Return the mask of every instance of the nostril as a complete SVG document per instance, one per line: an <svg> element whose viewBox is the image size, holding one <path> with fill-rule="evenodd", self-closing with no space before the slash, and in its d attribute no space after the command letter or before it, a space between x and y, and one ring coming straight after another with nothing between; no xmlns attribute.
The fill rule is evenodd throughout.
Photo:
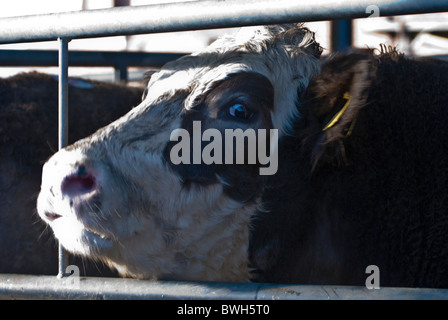
<svg viewBox="0 0 448 320"><path fill-rule="evenodd" d="M51 221L53 221L63 216L60 215L55 213L49 212L45 212L45 216Z"/></svg>
<svg viewBox="0 0 448 320"><path fill-rule="evenodd" d="M81 195L89 193L95 189L96 185L96 180L94 176L90 173L87 170L84 166L79 166L74 174L66 177L63 181L61 187L62 193L70 197L81 196Z"/></svg>
<svg viewBox="0 0 448 320"><path fill-rule="evenodd" d="M84 177L88 175L86 167L84 165L80 165L77 170L77 175L80 177Z"/></svg>

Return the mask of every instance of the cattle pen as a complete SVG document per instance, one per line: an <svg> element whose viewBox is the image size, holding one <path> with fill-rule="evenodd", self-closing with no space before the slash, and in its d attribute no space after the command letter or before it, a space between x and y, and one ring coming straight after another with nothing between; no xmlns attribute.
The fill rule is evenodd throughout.
<svg viewBox="0 0 448 320"><path fill-rule="evenodd" d="M29 58L34 55L35 65L59 65L59 149L67 145L68 129L67 121L68 103L68 65L99 66L113 66L116 70L116 79L127 79L127 66L160 66L170 60L178 58L180 54L122 53L107 53L69 52L69 41L74 39L171 32L219 28L251 26L267 24L334 20L341 48L348 45L351 30L344 21L359 18L368 18L376 10L383 16L448 12L448 0L361 0L289 1L251 0L247 1L229 0L219 1L203 0L188 2L115 8L6 18L0 19L0 44L45 41L59 41L59 52L38 53L0 50L0 66L30 65ZM60 245L59 252L59 276L0 274L0 299L230 299L270 300L275 299L432 299L448 299L448 289L416 288L390 288L370 289L363 287L254 283L214 283L141 280L114 278L80 277L69 273L65 251Z"/></svg>

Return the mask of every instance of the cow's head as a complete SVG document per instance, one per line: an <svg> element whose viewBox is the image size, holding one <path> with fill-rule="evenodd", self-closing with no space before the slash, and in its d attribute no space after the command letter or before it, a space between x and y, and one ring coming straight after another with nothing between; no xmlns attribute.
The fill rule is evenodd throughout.
<svg viewBox="0 0 448 320"><path fill-rule="evenodd" d="M288 133L290 122L299 116L298 105L311 77L318 73L321 49L308 29L295 25L258 28L229 38L222 38L204 50L169 63L151 77L143 102L126 115L90 136L56 153L44 166L41 190L38 200L38 213L52 228L56 237L69 251L101 260L114 267L123 274L139 278L229 281L244 281L249 279L247 251L250 220L259 204L263 186L262 168L268 170L263 174L274 174L276 165L265 160L276 160L265 156L275 154L275 138ZM233 133L237 138L229 137L234 144L226 143L227 136ZM246 139L237 141L244 134ZM241 147L245 150L240 158Z"/></svg>

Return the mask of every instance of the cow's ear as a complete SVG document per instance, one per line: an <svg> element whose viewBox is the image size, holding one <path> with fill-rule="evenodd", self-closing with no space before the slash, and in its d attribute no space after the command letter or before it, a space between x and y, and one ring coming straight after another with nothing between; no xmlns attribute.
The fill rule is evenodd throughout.
<svg viewBox="0 0 448 320"><path fill-rule="evenodd" d="M333 56L323 63L320 75L312 80L307 90L303 112L308 124L307 135L314 138L308 140L312 145L312 159L314 166L320 161L342 161L347 164L347 158L344 148L343 141L351 135L356 124L356 120L361 109L365 106L368 95L368 89L371 85L373 75L375 71L374 56L372 50L358 50L354 52Z"/></svg>
<svg viewBox="0 0 448 320"><path fill-rule="evenodd" d="M320 58L323 51L323 49L320 45L315 39L315 33L306 27L305 27L303 23L294 23L290 24L271 25L263 27L271 34L271 37L275 38L275 42L284 44L290 48L294 48L298 49L303 52L318 59Z"/></svg>

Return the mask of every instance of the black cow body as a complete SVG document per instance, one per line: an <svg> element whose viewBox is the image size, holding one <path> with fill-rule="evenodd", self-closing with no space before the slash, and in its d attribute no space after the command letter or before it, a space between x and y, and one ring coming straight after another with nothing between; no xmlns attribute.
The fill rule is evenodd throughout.
<svg viewBox="0 0 448 320"><path fill-rule="evenodd" d="M294 134L283 139L279 147L279 173L268 181L263 200L269 212L260 212L255 220L250 245L251 260L257 271L254 275L255 281L347 285L364 285L367 277L366 268L370 265L379 266L381 286L448 287L448 90L448 65L444 62L426 59L408 59L394 52L374 56L371 51L360 51L333 57L323 65L321 74L309 86L304 105L299 109L303 117L296 122ZM343 106L348 106L333 125L329 125Z"/></svg>

